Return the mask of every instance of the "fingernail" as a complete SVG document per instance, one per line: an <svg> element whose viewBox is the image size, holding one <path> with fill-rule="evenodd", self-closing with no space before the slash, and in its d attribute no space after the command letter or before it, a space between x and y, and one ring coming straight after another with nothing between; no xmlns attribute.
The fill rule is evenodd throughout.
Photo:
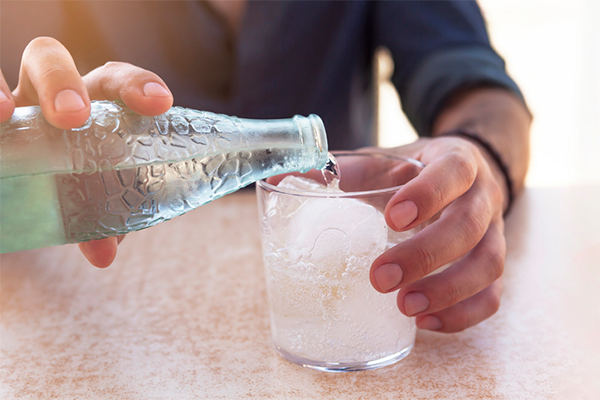
<svg viewBox="0 0 600 400"><path fill-rule="evenodd" d="M111 265L116 256L117 248L117 237L109 237L109 238L79 243L78 245L81 251L89 262L93 265L99 268L105 268Z"/></svg>
<svg viewBox="0 0 600 400"><path fill-rule="evenodd" d="M166 97L171 95L170 92L161 85L155 82L150 82L144 85L143 91L144 95L148 97Z"/></svg>
<svg viewBox="0 0 600 400"><path fill-rule="evenodd" d="M392 223L394 224L396 229L400 230L404 228L413 222L417 218L418 214L418 209L415 203L409 200L405 200L393 206L390 210L390 215Z"/></svg>
<svg viewBox="0 0 600 400"><path fill-rule="evenodd" d="M429 300L424 294L417 292L413 292L408 294L404 298L404 304L405 310L407 315L411 316L426 310L429 306Z"/></svg>
<svg viewBox="0 0 600 400"><path fill-rule="evenodd" d="M85 108L85 104L83 100L79 94L73 90L67 89L60 92L56 95L54 104L56 112L75 112Z"/></svg>
<svg viewBox="0 0 600 400"><path fill-rule="evenodd" d="M378 287L381 292L386 292L399 285L402 280L403 276L403 272L401 268L396 264L392 263L388 263L382 265L375 270L374 274L374 278Z"/></svg>
<svg viewBox="0 0 600 400"><path fill-rule="evenodd" d="M2 91L0 91L0 103L4 102L9 100L8 96Z"/></svg>
<svg viewBox="0 0 600 400"><path fill-rule="evenodd" d="M434 316L428 315L422 318L417 324L418 328L428 330L438 330L442 328L442 324L439 318L438 318Z"/></svg>

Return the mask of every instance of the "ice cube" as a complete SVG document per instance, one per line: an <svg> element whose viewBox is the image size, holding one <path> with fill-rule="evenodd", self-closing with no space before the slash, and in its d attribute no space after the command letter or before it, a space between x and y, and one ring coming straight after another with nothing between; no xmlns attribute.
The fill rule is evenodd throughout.
<svg viewBox="0 0 600 400"><path fill-rule="evenodd" d="M387 228L383 214L371 205L356 199L346 198L311 198L296 196L283 196L275 194L269 207L271 212L269 218L282 218L278 221L272 221L271 226L276 228L275 236L280 239L284 247L298 249L300 253L310 252L311 262L340 266L347 265L349 256L375 258L384 251L387 241ZM329 191L325 186L308 179L289 176L280 182L280 187L305 191L322 192Z"/></svg>
<svg viewBox="0 0 600 400"><path fill-rule="evenodd" d="M270 198L267 211L268 216L275 215L283 221L299 210L307 200L307 197L290 195L280 195L276 193L273 193ZM279 182L278 187L284 189L289 189L304 192L325 192L329 190L323 185L313 180L302 177L288 176Z"/></svg>
<svg viewBox="0 0 600 400"><path fill-rule="evenodd" d="M311 179L290 175L283 178L277 186L281 188L288 189L293 189L302 191L315 192L321 192L334 191L329 189L324 185L317 182ZM342 192L338 188L337 192Z"/></svg>

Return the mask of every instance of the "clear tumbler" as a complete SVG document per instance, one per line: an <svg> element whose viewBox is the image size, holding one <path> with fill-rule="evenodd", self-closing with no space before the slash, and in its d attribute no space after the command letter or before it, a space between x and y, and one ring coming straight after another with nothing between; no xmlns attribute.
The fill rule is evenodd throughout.
<svg viewBox="0 0 600 400"><path fill-rule="evenodd" d="M411 237L420 227L404 232L394 232L385 222L384 209L391 197L406 183L418 175L424 166L418 161L386 153L368 152L334 153L340 172L339 190L325 188L325 177L320 171L312 170L305 174L293 173L295 177L279 176L257 182L257 191L263 253L272 335L275 348L283 358L302 366L330 372L368 370L393 364L409 354L414 344L416 332L415 320L401 314L396 303L396 293L381 294L370 285L369 272L372 262L384 251Z"/></svg>

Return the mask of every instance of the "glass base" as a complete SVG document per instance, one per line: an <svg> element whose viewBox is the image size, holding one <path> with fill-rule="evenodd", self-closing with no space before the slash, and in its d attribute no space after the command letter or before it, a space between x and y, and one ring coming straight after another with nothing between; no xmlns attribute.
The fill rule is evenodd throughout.
<svg viewBox="0 0 600 400"><path fill-rule="evenodd" d="M344 372L363 371L375 369L391 365L401 360L409 355L415 344L410 345L399 352L382 358L370 361L350 363L341 363L318 361L306 359L290 353L277 346L275 346L278 353L286 360L303 367L326 372Z"/></svg>

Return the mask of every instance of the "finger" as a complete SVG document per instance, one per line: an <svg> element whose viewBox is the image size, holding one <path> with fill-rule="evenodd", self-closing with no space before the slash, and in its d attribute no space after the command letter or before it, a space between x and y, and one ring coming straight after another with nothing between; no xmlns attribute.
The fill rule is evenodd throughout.
<svg viewBox="0 0 600 400"><path fill-rule="evenodd" d="M475 325L495 314L499 308L502 290L502 282L499 278L484 290L473 296L442 311L417 317L416 322L418 328L448 333L459 332Z"/></svg>
<svg viewBox="0 0 600 400"><path fill-rule="evenodd" d="M173 103L173 97L167 86L161 78L154 73L127 63L115 62L110 62L92 71L83 78L91 97L95 99L114 100L122 100L133 111L143 115L152 116L161 114L169 110Z"/></svg>
<svg viewBox="0 0 600 400"><path fill-rule="evenodd" d="M411 238L393 247L382 254L373 262L370 273L371 282L375 289L384 293L389 292L408 285L424 277L440 267L459 258L475 247L483 237L486 232L494 214L493 205L482 190L476 185L473 189L455 201L444 210L439 219L416 234Z"/></svg>
<svg viewBox="0 0 600 400"><path fill-rule="evenodd" d="M424 147L420 160L426 164L420 174L401 188L391 199L385 209L386 222L393 229L397 231L406 230L418 225L429 219L451 202L467 191L473 184L477 176L479 159L477 150L474 145L464 140L453 138L439 138Z"/></svg>
<svg viewBox="0 0 600 400"><path fill-rule="evenodd" d="M17 106L22 106L39 104L46 119L52 124L63 129L70 129L83 125L89 116L90 112L90 106L89 97L84 83L77 70L74 62L68 51L61 43L54 39L46 37L42 37L33 40L25 49L22 60L18 85L14 92L15 101Z"/></svg>
<svg viewBox="0 0 600 400"><path fill-rule="evenodd" d="M91 264L99 268L106 268L113 262L116 256L118 240L116 237L108 237L110 238L79 243L79 249Z"/></svg>
<svg viewBox="0 0 600 400"><path fill-rule="evenodd" d="M10 119L15 107L15 103L11 92L9 88L1 71L0 72L0 123L4 122Z"/></svg>
<svg viewBox="0 0 600 400"><path fill-rule="evenodd" d="M439 311L450 307L475 295L489 286L501 276L503 272L506 248L501 219L496 223L492 223L480 243L465 257L441 273L428 276L402 289L398 295L398 305L402 313L408 316L419 316Z"/></svg>

